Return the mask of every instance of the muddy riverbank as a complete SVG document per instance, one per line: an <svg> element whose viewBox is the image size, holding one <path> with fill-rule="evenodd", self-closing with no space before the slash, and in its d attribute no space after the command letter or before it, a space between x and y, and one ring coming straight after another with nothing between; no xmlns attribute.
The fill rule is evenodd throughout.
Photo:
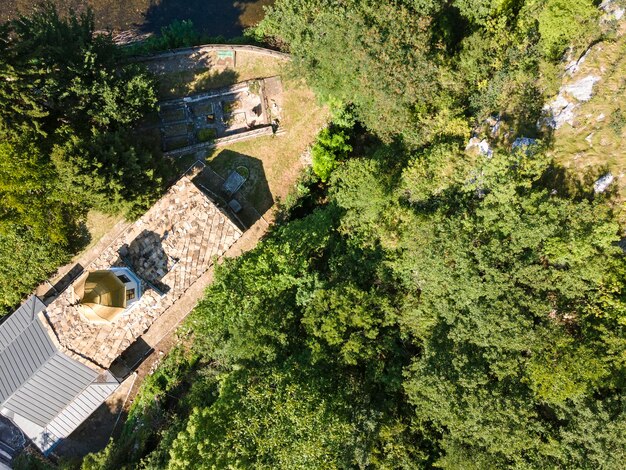
<svg viewBox="0 0 626 470"><path fill-rule="evenodd" d="M71 8L80 10L90 6L95 12L97 29L110 29L116 32L132 30L138 33L155 33L175 20L191 19L198 30L210 36L222 35L228 38L240 36L245 28L255 25L264 16L263 7L274 3L274 0L54 0L61 12ZM4 22L20 13L28 13L40 0L0 0L0 22Z"/></svg>

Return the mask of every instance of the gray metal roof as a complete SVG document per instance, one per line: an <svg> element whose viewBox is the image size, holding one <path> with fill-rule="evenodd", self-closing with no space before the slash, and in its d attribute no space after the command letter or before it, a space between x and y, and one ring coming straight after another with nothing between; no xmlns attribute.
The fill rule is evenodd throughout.
<svg viewBox="0 0 626 470"><path fill-rule="evenodd" d="M56 349L37 317L37 313L46 307L34 296L26 301L19 309L0 325L0 404L6 400L25 383L29 380L34 373L56 353Z"/></svg>
<svg viewBox="0 0 626 470"><path fill-rule="evenodd" d="M36 296L32 296L0 325L0 407L2 414L14 418L18 417L26 427L21 429L43 450L49 450L59 439L67 436L103 402L119 385L113 376L107 373L102 374L75 360L58 350L46 331L38 315L46 307ZM33 429L29 422L39 427Z"/></svg>
<svg viewBox="0 0 626 470"><path fill-rule="evenodd" d="M0 324L0 350L5 348L32 323L33 319L37 314L45 309L45 305L35 296L31 296L12 314L6 318L7 319Z"/></svg>
<svg viewBox="0 0 626 470"><path fill-rule="evenodd" d="M75 361L57 351L53 356L34 373L24 385L19 388L4 404L5 408L43 427L47 426L49 422L71 403L73 399L77 396L97 378L98 373L84 365Z"/></svg>
<svg viewBox="0 0 626 470"><path fill-rule="evenodd" d="M60 413L48 426L48 431L59 437L64 437L69 435L75 429L101 405L108 397L112 393L116 390L119 385L116 381L108 383L93 383L74 399L71 404Z"/></svg>

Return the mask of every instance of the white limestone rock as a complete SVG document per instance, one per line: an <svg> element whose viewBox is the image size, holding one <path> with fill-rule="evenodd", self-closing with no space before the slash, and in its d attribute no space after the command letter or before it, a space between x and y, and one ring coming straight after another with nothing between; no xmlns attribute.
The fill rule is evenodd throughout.
<svg viewBox="0 0 626 470"><path fill-rule="evenodd" d="M590 100L593 94L593 87L601 78L593 75L589 75L571 84L565 86L561 88L560 94L566 93L572 96L578 100L578 101L585 102Z"/></svg>
<svg viewBox="0 0 626 470"><path fill-rule="evenodd" d="M523 151L528 155L533 154L534 148L537 144L537 140L532 138L525 137L521 137L514 140L512 147L513 150L519 150Z"/></svg>
<svg viewBox="0 0 626 470"><path fill-rule="evenodd" d="M565 70L570 76L574 76L580 69L580 68L584 63L589 55L593 47L589 47L586 51L579 59L570 61L566 66Z"/></svg>
<svg viewBox="0 0 626 470"><path fill-rule="evenodd" d="M626 11L625 9L615 4L615 0L605 0L600 4L600 8L606 13L602 19L605 21L610 21L614 19L618 21L622 19Z"/></svg>
<svg viewBox="0 0 626 470"><path fill-rule="evenodd" d="M575 115L575 111L578 105L567 100L563 95L559 94L554 101L544 106L545 119L537 124L539 128L543 124L544 124L555 129L558 129L566 123L573 125Z"/></svg>
<svg viewBox="0 0 626 470"><path fill-rule="evenodd" d="M539 125L544 124L555 129L558 129L567 123L573 126L576 115L576 110L579 106L579 103L588 101L592 97L594 86L601 78L593 75L589 75L569 85L563 86L555 99L544 107L544 113L546 117Z"/></svg>
<svg viewBox="0 0 626 470"><path fill-rule="evenodd" d="M607 190L614 180L614 176L609 172L597 180L594 184L594 193L599 194L603 193Z"/></svg>
<svg viewBox="0 0 626 470"><path fill-rule="evenodd" d="M477 151L479 155L490 157L494 156L493 155L493 151L490 146L488 141L485 139L480 140L478 137L472 137L469 141L466 147L467 152Z"/></svg>
<svg viewBox="0 0 626 470"><path fill-rule="evenodd" d="M490 132L492 137L496 137L501 129L502 121L500 116L491 116L487 121L488 124L490 128Z"/></svg>

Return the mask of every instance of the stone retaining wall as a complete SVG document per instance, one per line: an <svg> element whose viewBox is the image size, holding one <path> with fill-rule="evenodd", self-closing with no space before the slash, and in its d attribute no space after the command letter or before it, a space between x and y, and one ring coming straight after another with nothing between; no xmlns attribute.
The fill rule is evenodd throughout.
<svg viewBox="0 0 626 470"><path fill-rule="evenodd" d="M177 58L183 56L190 56L194 54L203 53L220 50L231 50L236 52L240 51L250 52L262 55L269 56L285 60L291 60L290 54L280 52L256 46L248 45L238 45L214 44L212 45L202 45L193 47L176 49L147 56L138 57L132 60L135 62L147 62Z"/></svg>
<svg viewBox="0 0 626 470"><path fill-rule="evenodd" d="M169 151L163 154L166 157L179 157L190 154L194 154L199 151L206 150L233 143L261 136L266 136L274 134L272 126L268 124L268 126L232 135L217 139L213 142L200 143L195 145Z"/></svg>

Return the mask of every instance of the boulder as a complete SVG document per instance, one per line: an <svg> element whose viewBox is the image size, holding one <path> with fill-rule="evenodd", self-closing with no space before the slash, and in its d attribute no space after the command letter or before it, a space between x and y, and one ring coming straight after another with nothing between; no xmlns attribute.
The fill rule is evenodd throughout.
<svg viewBox="0 0 626 470"><path fill-rule="evenodd" d="M572 96L578 100L578 101L585 102L590 100L592 96L593 92L593 88L596 82L600 81L600 77L589 75L575 82L565 86L561 88L560 94L566 93Z"/></svg>
<svg viewBox="0 0 626 470"><path fill-rule="evenodd" d="M537 144L537 140L532 138L524 137L520 137L515 140L512 145L512 148L515 149L527 147Z"/></svg>
<svg viewBox="0 0 626 470"><path fill-rule="evenodd" d="M605 12L605 17L603 18L605 21L609 21L613 19L618 21L622 19L626 11L625 9L616 4L615 0L605 0L600 4L600 8Z"/></svg>
<svg viewBox="0 0 626 470"><path fill-rule="evenodd" d="M537 140L532 138L524 137L519 137L513 142L512 147L513 150L519 150L524 152L528 155L532 155L534 148L537 144Z"/></svg>
<svg viewBox="0 0 626 470"><path fill-rule="evenodd" d="M600 178L594 183L594 193L599 194L604 193L612 183L615 177L609 172Z"/></svg>
<svg viewBox="0 0 626 470"><path fill-rule="evenodd" d="M538 123L538 127L544 124L557 130L566 123L573 125L576 114L575 111L579 107L579 103L587 101L592 98L594 86L601 78L593 75L589 75L581 79L568 85L563 86L555 99L544 107L544 113L547 117Z"/></svg>
<svg viewBox="0 0 626 470"><path fill-rule="evenodd" d="M493 156L493 151L490 146L489 142L485 139L480 140L478 137L472 137L468 143L466 147L467 152L477 151L481 155L489 157Z"/></svg>
<svg viewBox="0 0 626 470"><path fill-rule="evenodd" d="M538 123L538 127L544 124L555 129L558 129L566 123L573 125L575 115L575 111L578 105L567 100L563 95L559 94L554 101L544 106L543 110L546 117Z"/></svg>

